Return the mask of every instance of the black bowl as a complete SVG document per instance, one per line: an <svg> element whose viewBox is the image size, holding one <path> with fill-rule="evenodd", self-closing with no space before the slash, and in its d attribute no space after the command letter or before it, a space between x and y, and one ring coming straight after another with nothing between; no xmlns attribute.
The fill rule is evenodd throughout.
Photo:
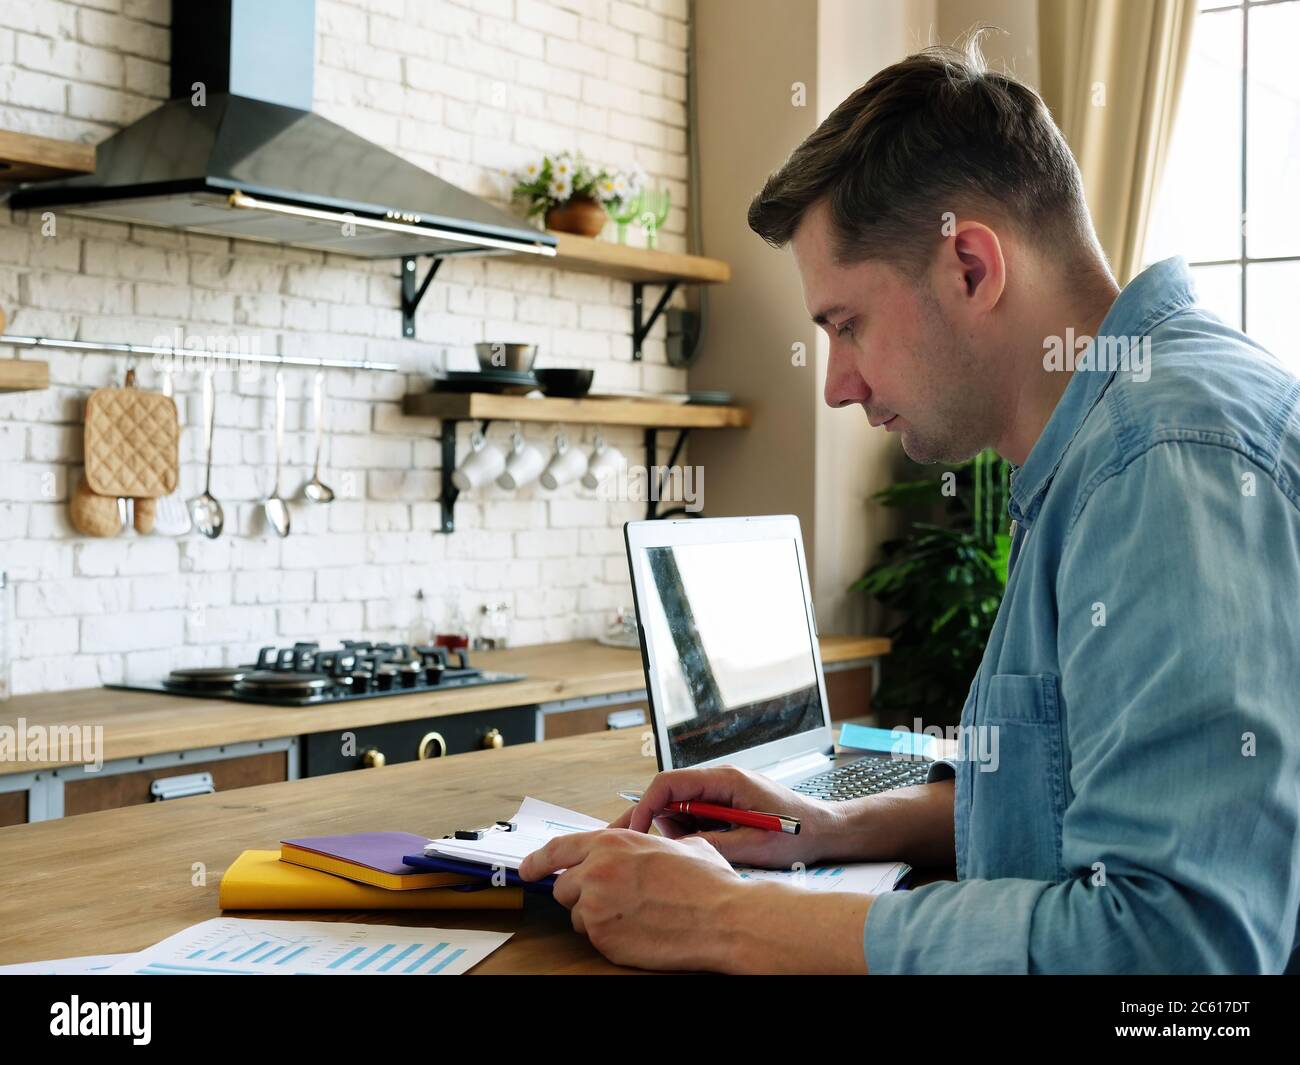
<svg viewBox="0 0 1300 1065"><path fill-rule="evenodd" d="M546 396L569 398L579 398L587 394L592 385L594 371L590 369L538 369L533 372Z"/></svg>

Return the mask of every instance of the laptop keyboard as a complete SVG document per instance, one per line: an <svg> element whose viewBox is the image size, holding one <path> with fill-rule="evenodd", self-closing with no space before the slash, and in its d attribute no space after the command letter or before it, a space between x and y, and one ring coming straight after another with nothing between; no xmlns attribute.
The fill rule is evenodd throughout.
<svg viewBox="0 0 1300 1065"><path fill-rule="evenodd" d="M862 758L846 765L837 767L806 779L792 786L796 792L829 801L842 801L879 793L887 790L925 783L930 763L925 761L912 761L893 759Z"/></svg>

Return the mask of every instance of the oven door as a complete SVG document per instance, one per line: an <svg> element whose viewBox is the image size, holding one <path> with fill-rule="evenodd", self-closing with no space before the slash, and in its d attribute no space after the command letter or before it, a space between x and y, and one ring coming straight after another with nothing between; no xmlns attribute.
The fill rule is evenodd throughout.
<svg viewBox="0 0 1300 1065"><path fill-rule="evenodd" d="M520 706L309 734L302 738L303 776L316 776L356 769L395 764L535 741L538 737L539 707Z"/></svg>

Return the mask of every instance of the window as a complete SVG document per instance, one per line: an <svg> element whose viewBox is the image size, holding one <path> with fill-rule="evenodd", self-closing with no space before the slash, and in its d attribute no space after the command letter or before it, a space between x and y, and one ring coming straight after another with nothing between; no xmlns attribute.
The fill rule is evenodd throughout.
<svg viewBox="0 0 1300 1065"><path fill-rule="evenodd" d="M1300 78L1296 78L1296 46L1300 39L1300 0L1201 0L1169 157L1162 186L1157 197L1146 249L1147 263L1181 253L1189 262L1202 303L1225 321L1245 331L1300 374Z"/></svg>

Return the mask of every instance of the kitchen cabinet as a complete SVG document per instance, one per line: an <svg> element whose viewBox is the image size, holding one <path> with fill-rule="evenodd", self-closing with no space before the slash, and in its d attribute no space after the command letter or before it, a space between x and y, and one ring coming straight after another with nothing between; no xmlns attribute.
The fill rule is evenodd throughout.
<svg viewBox="0 0 1300 1065"><path fill-rule="evenodd" d="M214 791L227 791L250 786L298 779L299 774L298 737L286 737L200 749L176 751L105 761L98 767L76 764L0 774L0 827L35 822L153 802L153 784L208 774Z"/></svg>
<svg viewBox="0 0 1300 1065"><path fill-rule="evenodd" d="M155 800L150 790L154 781L206 773L211 775L215 791L226 791L260 784L281 782L289 779L288 751L266 752L197 763L183 762L169 766L103 775L89 775L64 783L64 817L72 815L147 803Z"/></svg>
<svg viewBox="0 0 1300 1065"><path fill-rule="evenodd" d="M546 714L544 720L544 738L548 740L608 730L612 728L635 727L636 711L640 711L641 719L640 731L644 732L650 729L650 712L647 700L641 699Z"/></svg>
<svg viewBox="0 0 1300 1065"><path fill-rule="evenodd" d="M874 663L839 669L829 666L825 668L825 681L831 720L837 721L864 716L872 711L872 697L878 678L878 669Z"/></svg>
<svg viewBox="0 0 1300 1065"><path fill-rule="evenodd" d="M28 794L26 789L0 794L0 828L20 824L28 823Z"/></svg>

